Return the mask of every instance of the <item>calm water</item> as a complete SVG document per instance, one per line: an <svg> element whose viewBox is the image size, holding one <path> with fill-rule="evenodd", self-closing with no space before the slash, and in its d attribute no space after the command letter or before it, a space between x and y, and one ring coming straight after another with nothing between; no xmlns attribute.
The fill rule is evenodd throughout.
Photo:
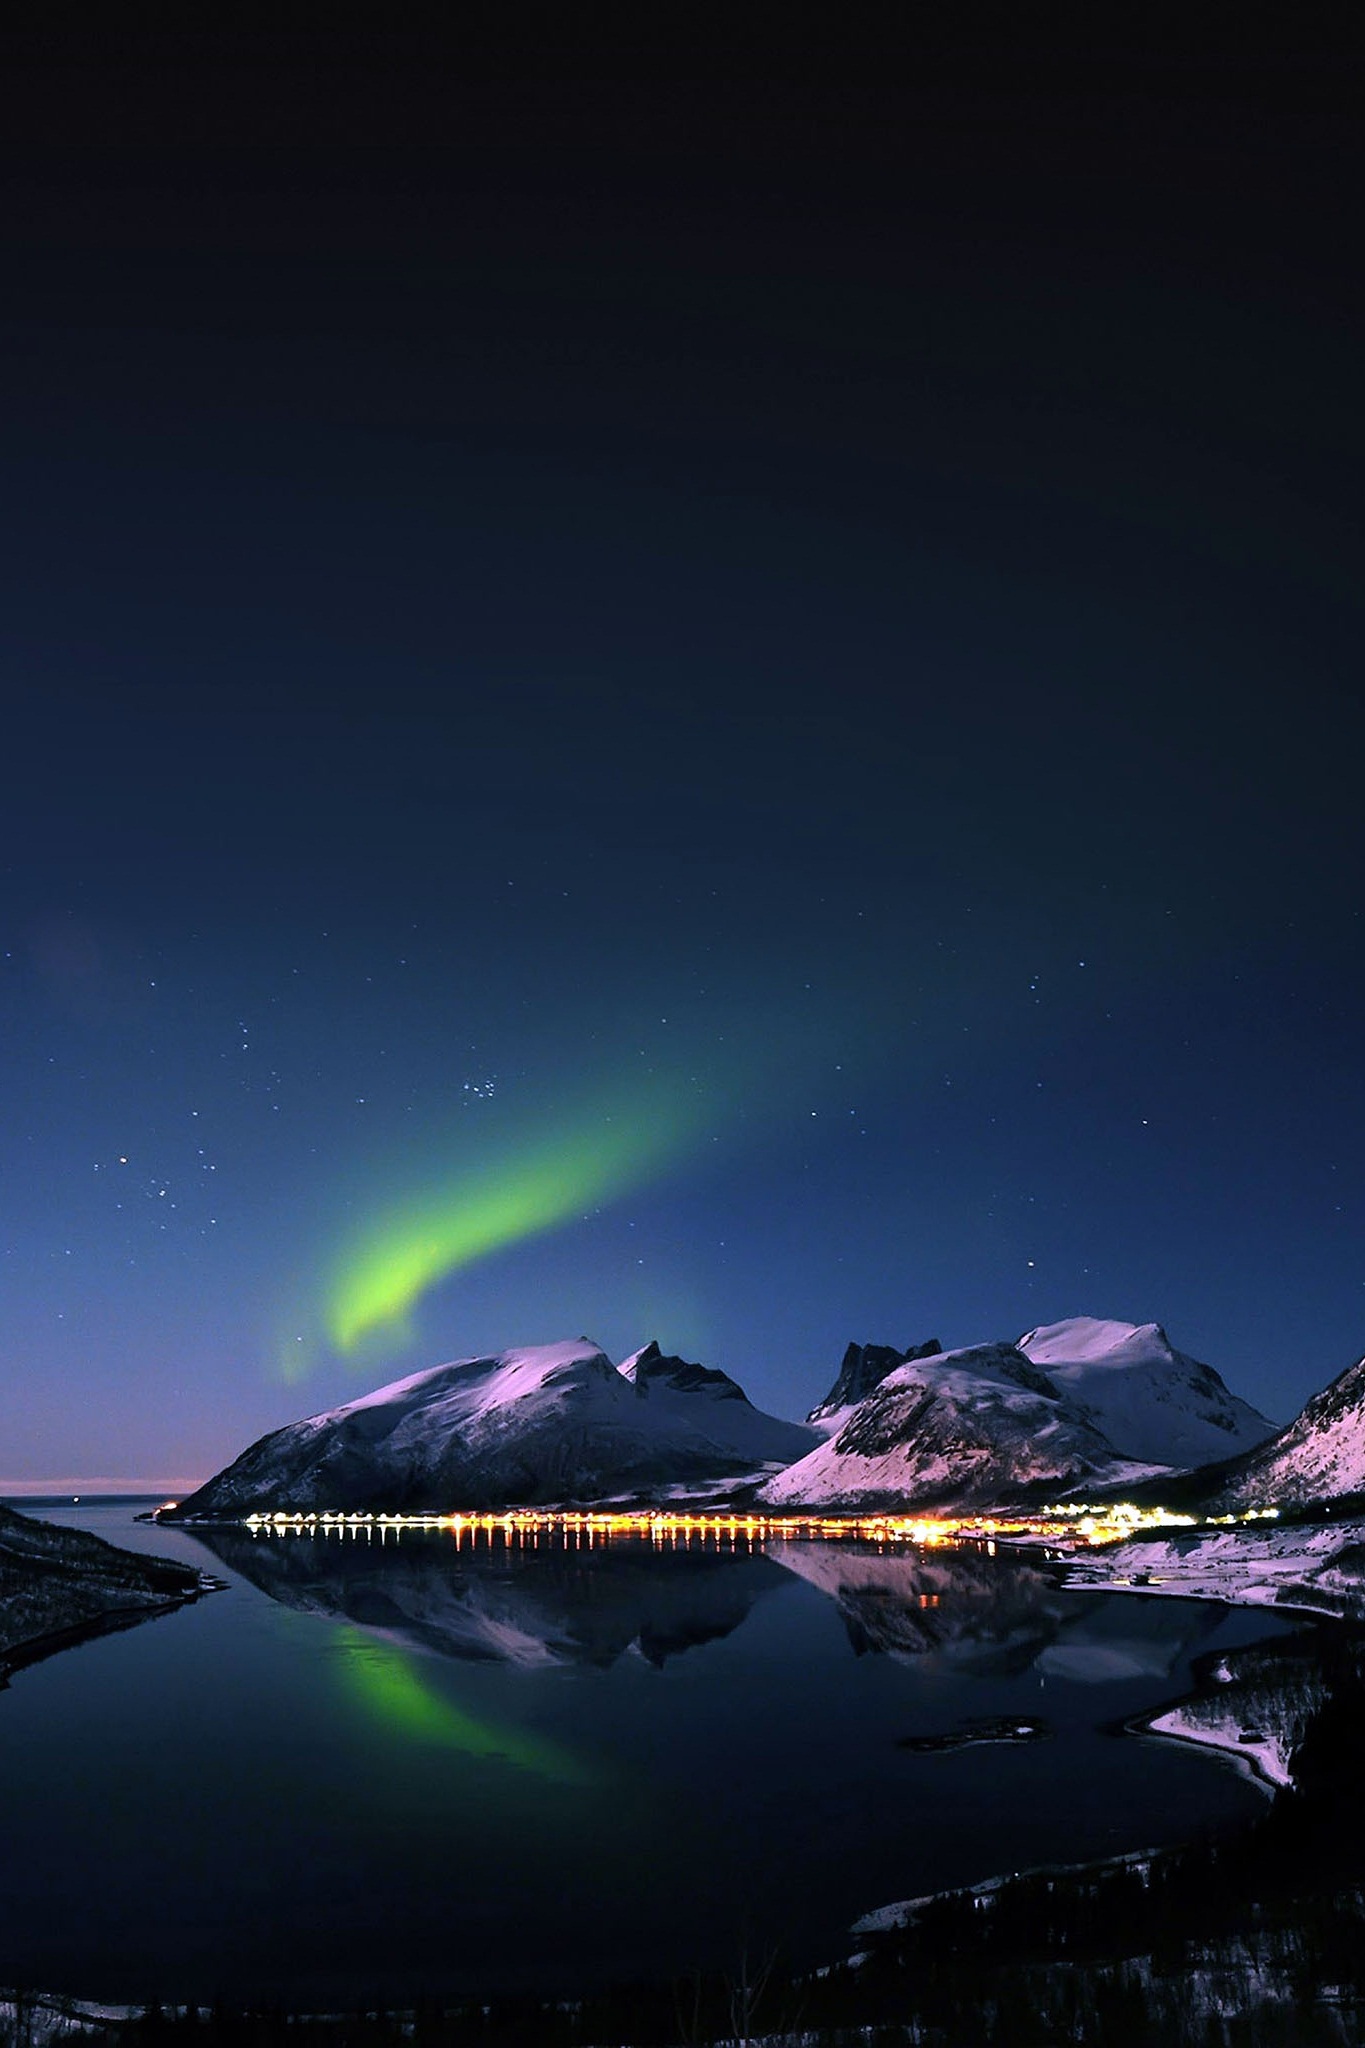
<svg viewBox="0 0 1365 2048"><path fill-rule="evenodd" d="M1190 1656L1264 1636L1283 1624L1204 1603L1060 1592L1032 1567L969 1553L879 1554L841 1544L655 1549L647 1540L580 1548L409 1534L395 1540L188 1534L136 1524L134 1503L38 1507L37 1512L215 1570L230 1586L190 1608L23 1670L0 1697L0 1979L125 2000L271 1995L316 2005L515 1988L570 1989L614 1974L688 1971L780 1937L803 1959L841 1951L840 1932L871 1906L998 1871L1158 1844L1256 1811L1260 1795L1215 1760L1103 1733L1105 1726L1185 1689ZM923 1754L897 1744L997 1714L1044 1719L1048 1740Z"/></svg>

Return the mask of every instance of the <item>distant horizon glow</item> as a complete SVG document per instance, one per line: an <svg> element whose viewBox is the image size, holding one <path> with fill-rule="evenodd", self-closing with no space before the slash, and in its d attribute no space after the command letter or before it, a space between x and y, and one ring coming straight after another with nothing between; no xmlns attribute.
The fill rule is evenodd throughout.
<svg viewBox="0 0 1365 2048"><path fill-rule="evenodd" d="M210 1474L197 1477L153 1478L67 1475L49 1478L0 1478L0 1503L12 1498L37 1498L138 1496L159 1499L180 1498L199 1488Z"/></svg>

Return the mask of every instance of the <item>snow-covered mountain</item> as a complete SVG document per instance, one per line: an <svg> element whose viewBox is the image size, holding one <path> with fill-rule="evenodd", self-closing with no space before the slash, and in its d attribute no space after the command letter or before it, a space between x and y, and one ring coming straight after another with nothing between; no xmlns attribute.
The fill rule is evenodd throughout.
<svg viewBox="0 0 1365 2048"><path fill-rule="evenodd" d="M260 1440L180 1505L166 1519L234 1519L254 1511L439 1511L530 1503L583 1502L685 1487L701 1492L799 1457L817 1433L755 1410L732 1380L645 1348L623 1373L588 1339L457 1361L412 1375L325 1413L285 1426Z"/></svg>
<svg viewBox="0 0 1365 2048"><path fill-rule="evenodd" d="M1086 1413L1055 1386L1046 1372L1012 1344L995 1342L910 1361L895 1368L852 1410L835 1434L761 1487L758 1498L770 1505L875 1509L920 1506L954 1510L983 1508L1044 1489L1058 1493L1087 1482L1097 1484L1151 1469L1123 1459Z"/></svg>
<svg viewBox="0 0 1365 2048"><path fill-rule="evenodd" d="M958 1511L1137 1484L1144 1478L1235 1457L1223 1479L1237 1478L1245 1498L1288 1497L1365 1485L1365 1422L1358 1422L1365 1360L1272 1442L1272 1424L1229 1392L1214 1371L1173 1348L1161 1327L1077 1317L1030 1331L1017 1343L982 1344L943 1354L933 1338L906 1351L851 1343L832 1389L803 1425L755 1409L731 1377L647 1345L617 1367L588 1339L467 1359L421 1372L265 1436L174 1511L173 1519L235 1519L254 1511L408 1511L714 1495L750 1481L767 1506L845 1509L917 1508ZM1257 1463L1283 1444L1297 1475L1292 1485Z"/></svg>
<svg viewBox="0 0 1365 2048"><path fill-rule="evenodd" d="M850 1410L869 1395L884 1378L901 1364L941 1354L942 1346L936 1337L902 1350L882 1345L849 1343L844 1354L839 1373L828 1394L808 1414L806 1420L827 1436L837 1430Z"/></svg>
<svg viewBox="0 0 1365 2048"><path fill-rule="evenodd" d="M1363 1357L1308 1402L1298 1417L1216 1479L1216 1506L1227 1510L1259 1504L1284 1504L1330 1498L1365 1491L1365 1361Z"/></svg>
<svg viewBox="0 0 1365 2048"><path fill-rule="evenodd" d="M818 1430L808 1425L781 1420L755 1408L736 1381L719 1369L709 1368L663 1352L653 1341L623 1361L618 1372L632 1384L640 1401L647 1402L655 1424L671 1420L688 1429L702 1427L747 1459L749 1466L788 1462L804 1455L818 1439Z"/></svg>
<svg viewBox="0 0 1365 2048"><path fill-rule="evenodd" d="M1032 1330L1018 1340L1018 1349L1046 1372L1056 1390L1068 1396L1125 1457L1167 1466L1190 1467L1234 1456L1272 1437L1276 1425L1244 1401L1232 1395L1215 1370L1174 1348L1159 1323L1135 1325L1086 1317L1076 1317Z"/></svg>
<svg viewBox="0 0 1365 2048"><path fill-rule="evenodd" d="M879 1509L896 1506L968 1511L1048 1492L1107 1489L1244 1451L1273 1433L1273 1424L1231 1394L1212 1369L1176 1350L1160 1327L1077 1317L1029 1331L1016 1345L996 1343L941 1354L927 1347L881 1375L857 1406L834 1411L827 1441L762 1487L759 1498L771 1505ZM881 1363L883 1351L851 1346L838 1382L812 1420Z"/></svg>

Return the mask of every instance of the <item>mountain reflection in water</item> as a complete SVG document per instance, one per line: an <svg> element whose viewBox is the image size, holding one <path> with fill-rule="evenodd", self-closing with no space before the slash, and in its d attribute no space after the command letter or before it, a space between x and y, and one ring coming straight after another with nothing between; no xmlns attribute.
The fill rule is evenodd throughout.
<svg viewBox="0 0 1365 2048"><path fill-rule="evenodd" d="M32 1668L3 1697L3 1736L13 1768L0 1773L0 1983L28 1980L116 2001L261 1999L319 2012L531 1988L559 1998L625 1975L683 1976L779 1945L801 1965L845 1953L850 1923L885 1902L1031 1865L1122 1853L1248 1816L1262 1795L1193 1748L1113 1740L1109 1729L1189 1691L1188 1645L1224 1656L1289 1624L1187 1600L1058 1587L1040 1561L1005 1553L695 1530L592 1541L585 1529L282 1534L138 1526L129 1503L64 1508L71 1524L221 1571L228 1587L153 1630L110 1637ZM71 1909L73 1869L107 1873Z"/></svg>
<svg viewBox="0 0 1365 2048"><path fill-rule="evenodd" d="M689 1649L731 1635L791 1573L835 1602L855 1655L884 1655L964 1677L1014 1676L1031 1671L1085 1683L1165 1676L1219 1626L1225 1609L1208 1603L1173 1599L1136 1600L1062 1591L1051 1573L1025 1558L973 1548L881 1549L848 1541L760 1541L721 1535L663 1547L633 1534L585 1545L565 1531L541 1531L534 1543L498 1529L450 1534L411 1530L384 1542L218 1528L194 1533L226 1565L286 1607L345 1620L412 1648L460 1659L533 1668L576 1663L605 1668L632 1652L658 1668Z"/></svg>
<svg viewBox="0 0 1365 2048"><path fill-rule="evenodd" d="M606 1668L631 1651L658 1667L690 1648L730 1635L744 1620L757 1600L785 1583L783 1570L744 1540L658 1551L647 1539L627 1538L581 1547L550 1531L535 1543L510 1540L503 1530L465 1531L462 1538L417 1530L380 1542L302 1535L251 1535L237 1528L196 1529L194 1535L224 1563L281 1604L318 1615L344 1618L414 1648L460 1659L532 1667L577 1663Z"/></svg>
<svg viewBox="0 0 1365 2048"><path fill-rule="evenodd" d="M1085 1683L1167 1675L1218 1627L1226 1610L1222 1606L1176 1599L1087 1598L1059 1588L1055 1577L1022 1557L988 1554L973 1546L916 1553L864 1551L841 1545L783 1543L772 1547L769 1555L837 1603L854 1652L920 1660L964 1676L1016 1675L1031 1670Z"/></svg>

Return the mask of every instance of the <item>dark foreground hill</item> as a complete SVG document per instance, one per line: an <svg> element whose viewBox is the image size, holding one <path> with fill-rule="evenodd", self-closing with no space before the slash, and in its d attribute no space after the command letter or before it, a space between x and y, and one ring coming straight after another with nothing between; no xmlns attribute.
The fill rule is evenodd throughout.
<svg viewBox="0 0 1365 2048"><path fill-rule="evenodd" d="M87 1635L125 1626L198 1597L205 1587L201 1576L191 1567L126 1551L94 1535L42 1522L0 1505L0 1685L11 1671Z"/></svg>

